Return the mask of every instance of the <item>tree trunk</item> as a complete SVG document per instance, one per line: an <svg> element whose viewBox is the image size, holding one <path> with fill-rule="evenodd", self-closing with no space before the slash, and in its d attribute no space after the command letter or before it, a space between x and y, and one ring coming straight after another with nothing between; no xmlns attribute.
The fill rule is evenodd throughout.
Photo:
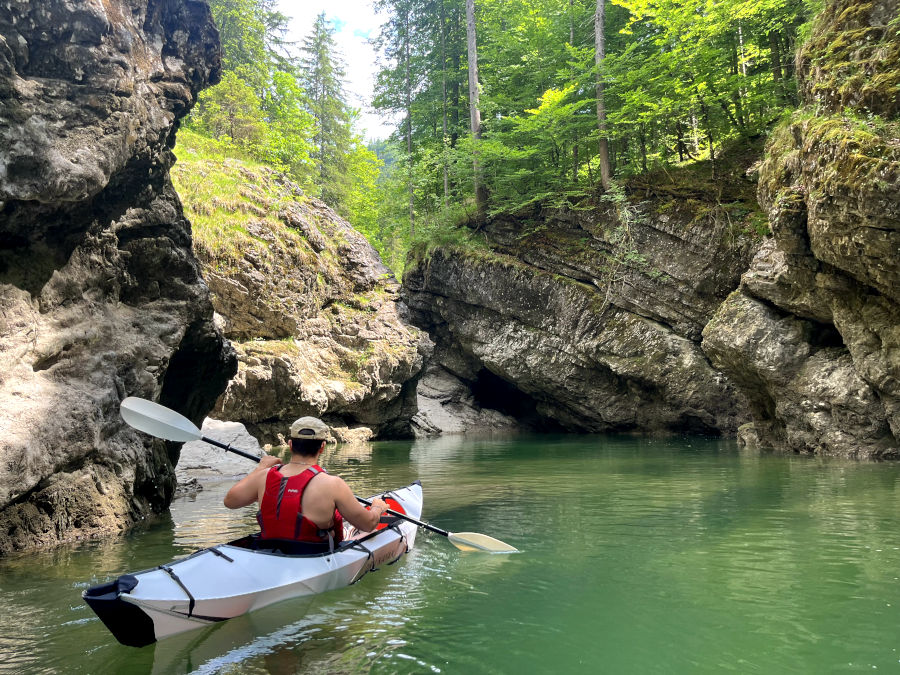
<svg viewBox="0 0 900 675"><path fill-rule="evenodd" d="M684 136L684 127L681 121L679 119L676 123L676 138L677 136L676 144L679 157L679 162L685 162L685 156L690 156Z"/></svg>
<svg viewBox="0 0 900 675"><path fill-rule="evenodd" d="M408 186L410 233L411 237L415 235L414 199L413 182L412 151L411 128L411 87L410 54L409 12L408 7L404 16L405 43L404 48L405 72L405 103L407 119L406 131L407 151Z"/></svg>
<svg viewBox="0 0 900 675"><path fill-rule="evenodd" d="M605 39L604 35L605 21L605 0L596 0L595 25L595 60L596 72L595 76L596 94L596 105L599 133L599 165L601 177L601 183L604 190L608 190L610 186L611 175L604 95L604 85L601 71L605 55Z"/></svg>
<svg viewBox="0 0 900 675"><path fill-rule="evenodd" d="M476 32L474 0L466 0L467 49L470 120L470 128L474 143L473 152L474 185L477 213L477 223L482 225L486 216L486 194L482 178L482 169L480 161L481 118L479 104L478 68L477 57Z"/></svg>
<svg viewBox="0 0 900 675"><path fill-rule="evenodd" d="M779 35L776 31L771 31L768 35L770 49L771 67L777 95L782 102L786 102L786 95L783 82L783 76L781 60L781 51Z"/></svg>
<svg viewBox="0 0 900 675"><path fill-rule="evenodd" d="M444 0L440 1L440 22L441 56L442 98L442 160L443 182L443 204L445 209L448 205L449 197L449 184L447 160L447 143L448 139L447 130L447 87L446 68L447 64L446 47L446 26Z"/></svg>
<svg viewBox="0 0 900 675"><path fill-rule="evenodd" d="M642 122L639 127L640 136L641 164L643 173L647 173L648 169L647 164L647 156L646 139L645 128Z"/></svg>
<svg viewBox="0 0 900 675"><path fill-rule="evenodd" d="M574 133L573 152L573 181L577 187L578 182L579 166L579 156L578 133L576 128Z"/></svg>
<svg viewBox="0 0 900 675"><path fill-rule="evenodd" d="M743 99L744 93L741 85L736 90L732 92L732 101L735 106L736 116L741 129L746 126L743 109ZM731 42L732 50L731 56L732 64L732 73L736 78L740 77L740 71L738 47L738 37L736 33L732 38Z"/></svg>
<svg viewBox="0 0 900 675"><path fill-rule="evenodd" d="M460 50L454 47L452 55L452 65L454 76L452 81L451 92L453 103L451 111L451 120L450 147L455 149L458 137L460 124L460 83L458 75L460 70ZM458 5L454 10L453 19L454 34L458 36L460 27L460 17Z"/></svg>

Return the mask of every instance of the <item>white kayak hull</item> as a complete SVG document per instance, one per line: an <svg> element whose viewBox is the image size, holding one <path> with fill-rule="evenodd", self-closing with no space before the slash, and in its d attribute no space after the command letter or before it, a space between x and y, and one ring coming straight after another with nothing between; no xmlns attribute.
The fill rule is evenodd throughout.
<svg viewBox="0 0 900 675"><path fill-rule="evenodd" d="M241 615L280 601L341 588L356 582L369 571L396 561L414 545L417 527L409 522L399 519L388 527L375 533L365 534L348 531L350 539L334 552L310 555L287 555L277 552L254 550L240 546L242 540L205 549L157 568L123 576L109 583L89 588L82 596L121 643L132 646L143 646L167 637ZM422 511L422 491L418 482L388 494L399 502L408 516L419 519Z"/></svg>

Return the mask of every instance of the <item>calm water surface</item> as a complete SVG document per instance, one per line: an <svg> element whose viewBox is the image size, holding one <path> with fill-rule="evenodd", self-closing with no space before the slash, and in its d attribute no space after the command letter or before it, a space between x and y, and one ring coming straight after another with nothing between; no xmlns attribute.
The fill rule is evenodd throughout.
<svg viewBox="0 0 900 675"><path fill-rule="evenodd" d="M511 555L463 554L438 535L420 533L416 549L399 564L371 574L352 587L275 606L138 650L118 645L80 599L82 589L125 572L146 568L249 531L254 523L253 510L230 512L220 506L227 484L209 484L198 496L175 501L170 517L123 537L0 561L0 670L25 673L533 673L795 673L900 671L900 466L743 454L729 441L554 436L481 439L453 438L332 450L322 464L345 476L357 493L368 494L421 479L425 490L425 518L449 530L485 532L517 546L523 552Z"/></svg>

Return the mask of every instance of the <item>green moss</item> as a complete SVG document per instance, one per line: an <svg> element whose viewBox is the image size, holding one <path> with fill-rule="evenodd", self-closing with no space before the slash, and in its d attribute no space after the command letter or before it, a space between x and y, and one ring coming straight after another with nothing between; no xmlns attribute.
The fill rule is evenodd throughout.
<svg viewBox="0 0 900 675"><path fill-rule="evenodd" d="M888 15L883 2L844 2L829 0L816 21L811 34L798 53L802 89L806 103L823 105L831 112L849 109L892 117L900 111L900 39L896 20L881 24L881 15Z"/></svg>

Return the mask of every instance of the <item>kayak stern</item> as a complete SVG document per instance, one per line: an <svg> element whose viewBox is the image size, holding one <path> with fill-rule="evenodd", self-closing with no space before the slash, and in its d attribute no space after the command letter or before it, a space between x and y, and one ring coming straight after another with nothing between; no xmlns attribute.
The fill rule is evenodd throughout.
<svg viewBox="0 0 900 675"><path fill-rule="evenodd" d="M133 575L123 575L109 583L92 587L83 592L82 597L121 644L136 647L141 647L154 643L156 639L153 620L139 607L122 599L120 594L129 592L137 586L139 580Z"/></svg>

